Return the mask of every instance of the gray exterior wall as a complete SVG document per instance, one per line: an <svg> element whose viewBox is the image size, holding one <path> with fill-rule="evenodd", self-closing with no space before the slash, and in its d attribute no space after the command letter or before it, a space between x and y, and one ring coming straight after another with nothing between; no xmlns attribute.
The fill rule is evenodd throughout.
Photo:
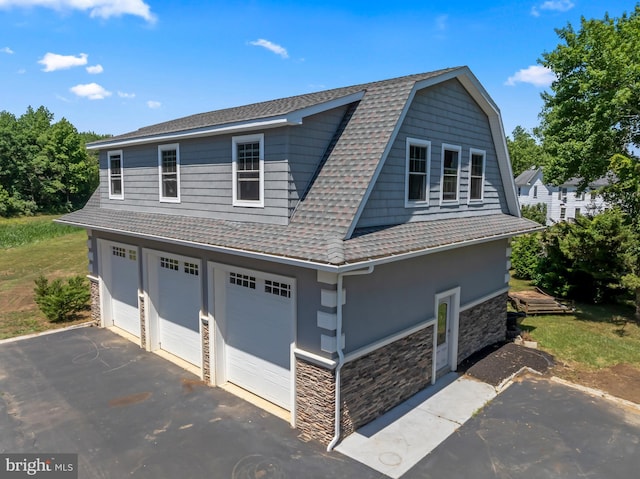
<svg viewBox="0 0 640 479"><path fill-rule="evenodd" d="M433 318L436 294L459 286L461 308L507 287L504 276L507 272L507 240L499 240L378 266L370 275L345 277L346 301L343 311L343 331L345 335L345 353L351 352Z"/></svg>
<svg viewBox="0 0 640 479"><path fill-rule="evenodd" d="M463 215L488 214L502 211L508 213L492 136L487 117L457 80L452 80L417 92L404 120L357 225L361 227L395 224L428 219L439 219ZM431 141L429 200L429 206L405 208L406 141L407 137ZM461 163L459 182L459 203L454 205L440 205L441 187L442 143L460 146L462 150L460 159ZM484 197L482 203L468 204L468 197L470 169L470 148L486 151L485 166Z"/></svg>
<svg viewBox="0 0 640 479"><path fill-rule="evenodd" d="M276 224L287 224L292 208L306 189L343 116L346 106L306 118L302 125L258 131L251 133L264 133L264 150L265 154L264 173L264 208L239 207L232 204L232 137L237 135L215 136L178 141L180 152L180 203L159 202L158 145L174 143L170 141L122 148L124 172L124 200L109 199L107 153L121 148L104 149L100 153L101 197L101 207L143 212L175 214L235 221L246 221Z"/></svg>

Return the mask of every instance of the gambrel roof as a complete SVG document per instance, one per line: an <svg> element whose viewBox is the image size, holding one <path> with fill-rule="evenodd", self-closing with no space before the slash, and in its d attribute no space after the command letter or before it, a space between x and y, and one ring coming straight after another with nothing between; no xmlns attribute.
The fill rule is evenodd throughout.
<svg viewBox="0 0 640 479"><path fill-rule="evenodd" d="M458 67L314 93L195 115L159 124L90 144L90 148L99 149L270 128L301 123L305 116L340 106L353 105L352 114L306 194L300 201L288 225L271 225L112 210L100 207L98 195L81 210L65 216L59 221L89 228L106 230L188 244L245 255L268 255L286 260L309 262L319 265L346 265L444 247L511 236L538 229L539 225L520 217L499 110L467 67ZM356 225L416 91L456 78L488 116L510 214L503 213L443 220L429 220L371 230L356 230ZM250 245L245 249L239 250L236 245Z"/></svg>

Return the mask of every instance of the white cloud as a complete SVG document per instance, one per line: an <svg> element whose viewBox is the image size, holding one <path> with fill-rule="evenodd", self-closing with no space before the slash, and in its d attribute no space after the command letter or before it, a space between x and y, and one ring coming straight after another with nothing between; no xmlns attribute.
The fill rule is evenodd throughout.
<svg viewBox="0 0 640 479"><path fill-rule="evenodd" d="M90 74L99 74L103 72L104 70L102 66L103 65L98 64L97 65L91 66L86 67L86 71Z"/></svg>
<svg viewBox="0 0 640 479"><path fill-rule="evenodd" d="M157 109L161 107L161 102L151 100L146 102L148 108L153 109Z"/></svg>
<svg viewBox="0 0 640 479"><path fill-rule="evenodd" d="M280 56L285 59L289 57L287 50L283 47L270 41L263 39L257 39L259 40L249 42L250 45L263 47L272 52Z"/></svg>
<svg viewBox="0 0 640 479"><path fill-rule="evenodd" d="M3 47L5 48L0 49L0 52L8 54L14 54L14 52L11 48L7 47Z"/></svg>
<svg viewBox="0 0 640 479"><path fill-rule="evenodd" d="M548 0L537 6L532 7L531 14L536 17L540 16L540 10L552 11L561 12L565 12L570 10L576 5L570 0Z"/></svg>
<svg viewBox="0 0 640 479"><path fill-rule="evenodd" d="M100 85L96 83L91 83L87 84L80 84L70 88L70 91L78 96L87 98L91 100L99 100L103 99L112 95L112 93L108 91Z"/></svg>
<svg viewBox="0 0 640 479"><path fill-rule="evenodd" d="M120 91L117 92L117 93L120 98L125 98L130 99L135 97L135 93L128 93Z"/></svg>
<svg viewBox="0 0 640 479"><path fill-rule="evenodd" d="M45 72L50 72L58 70L67 69L78 66L86 65L88 55L84 53L79 54L79 56L67 55L61 55L48 52L44 56L44 57L37 62L45 66L43 70Z"/></svg>
<svg viewBox="0 0 640 479"><path fill-rule="evenodd" d="M436 20L436 30L440 32L446 31L448 27L448 15L444 14L436 17L435 22Z"/></svg>
<svg viewBox="0 0 640 479"><path fill-rule="evenodd" d="M508 86L514 86L518 83L528 83L538 87L549 87L556 78L556 77L552 70L539 65L532 65L515 73L514 75L509 77L505 83Z"/></svg>
<svg viewBox="0 0 640 479"><path fill-rule="evenodd" d="M75 10L88 11L91 18L97 17L105 19L125 15L132 15L141 17L151 23L155 22L156 17L151 11L150 6L142 0L0 0L0 8L21 7L42 7L57 10Z"/></svg>

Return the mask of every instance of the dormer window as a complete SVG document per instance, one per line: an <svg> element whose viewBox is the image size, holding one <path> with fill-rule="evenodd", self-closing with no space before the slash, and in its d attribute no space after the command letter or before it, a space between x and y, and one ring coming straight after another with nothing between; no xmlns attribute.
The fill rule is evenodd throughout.
<svg viewBox="0 0 640 479"><path fill-rule="evenodd" d="M232 138L233 180L233 206L264 207L264 134L257 135L245 135Z"/></svg>
<svg viewBox="0 0 640 479"><path fill-rule="evenodd" d="M406 163L405 186L406 195L405 198L405 207L418 206L428 206L429 186L430 152L430 141L408 138L406 139Z"/></svg>
<svg viewBox="0 0 640 479"><path fill-rule="evenodd" d="M109 195L109 199L124 199L123 167L122 158L122 150L116 151L108 151L108 156Z"/></svg>
<svg viewBox="0 0 640 479"><path fill-rule="evenodd" d="M458 194L460 170L460 157L461 147L443 144L442 149L442 194L441 199L442 203L457 203L459 198Z"/></svg>
<svg viewBox="0 0 640 479"><path fill-rule="evenodd" d="M484 173L485 165L485 152L481 150L471 149L470 154L471 159L470 163L469 196L469 202L481 202L483 199ZM537 197L537 190L533 195Z"/></svg>
<svg viewBox="0 0 640 479"><path fill-rule="evenodd" d="M160 202L171 202L180 203L180 170L179 144L170 144L168 145L162 145L158 147L159 176Z"/></svg>

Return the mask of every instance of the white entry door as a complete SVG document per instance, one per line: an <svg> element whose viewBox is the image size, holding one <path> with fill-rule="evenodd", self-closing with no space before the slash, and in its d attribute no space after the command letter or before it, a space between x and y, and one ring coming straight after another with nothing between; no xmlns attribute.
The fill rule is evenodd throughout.
<svg viewBox="0 0 640 479"><path fill-rule="evenodd" d="M157 314L158 338L160 348L188 362L200 367L202 363L200 324L201 289L200 276L200 265L198 260L160 253L156 258L157 264L157 290L152 298Z"/></svg>
<svg viewBox="0 0 640 479"><path fill-rule="evenodd" d="M291 344L293 340L294 296L293 280L262 276L256 272L242 270L241 272L231 271L226 274L225 360L227 380L255 394L288 410L291 410Z"/></svg>
<svg viewBox="0 0 640 479"><path fill-rule="evenodd" d="M449 350L451 331L451 297L449 296L444 298L439 299L437 310L437 339L436 362L436 370L439 371L449 365Z"/></svg>

